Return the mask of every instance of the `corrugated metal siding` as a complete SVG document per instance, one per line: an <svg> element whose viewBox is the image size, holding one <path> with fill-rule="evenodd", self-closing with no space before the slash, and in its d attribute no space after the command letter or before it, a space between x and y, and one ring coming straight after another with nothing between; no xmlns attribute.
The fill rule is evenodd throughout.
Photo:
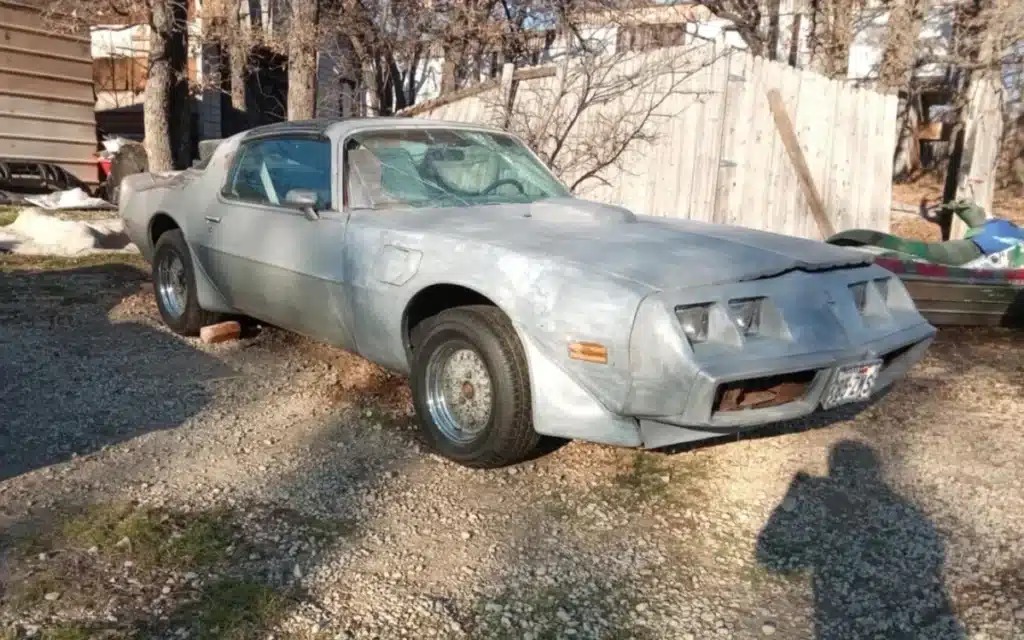
<svg viewBox="0 0 1024 640"><path fill-rule="evenodd" d="M89 38L83 34L56 33L48 29L39 11L31 6L7 0L0 0L0 157L58 164L87 184L96 184L98 177L94 154L97 146L94 110L93 73Z"/></svg>

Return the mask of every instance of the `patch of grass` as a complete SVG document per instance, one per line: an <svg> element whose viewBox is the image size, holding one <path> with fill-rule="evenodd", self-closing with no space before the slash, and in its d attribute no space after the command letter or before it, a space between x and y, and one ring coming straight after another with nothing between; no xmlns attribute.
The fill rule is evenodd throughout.
<svg viewBox="0 0 1024 640"><path fill-rule="evenodd" d="M291 509L281 508L272 509L272 515L303 531L303 533L321 542L329 542L348 535L355 529L351 521L343 519L325 518L304 514Z"/></svg>
<svg viewBox="0 0 1024 640"><path fill-rule="evenodd" d="M204 589L198 601L191 607L182 612L182 619L190 621L195 637L211 640L244 640L262 636L277 622L287 609L288 598L264 584L255 581L235 579L224 579L210 585Z"/></svg>
<svg viewBox="0 0 1024 640"><path fill-rule="evenodd" d="M63 515L49 527L17 538L12 556L15 566L6 603L0 603L18 611L56 606L92 609L101 608L110 597L109 580L112 571L120 568L122 562L130 560L141 570L161 572L169 570L198 570L224 563L236 532L228 513L216 511L192 514L123 505L100 505L69 516ZM59 598L53 603L46 601L45 596L52 592L59 593ZM46 558L37 562L35 557L46 553Z"/></svg>
<svg viewBox="0 0 1024 640"><path fill-rule="evenodd" d="M625 584L607 583L586 597L583 605L580 604L578 590L572 585L523 586L508 594L508 598L528 607L530 617L536 624L531 630L537 640L558 640L568 637L567 629L574 628L559 616L559 611L563 610L575 619L577 624L587 619L578 614L578 610L602 611L605 622L599 632L599 637L611 639L653 640L657 636L643 628L636 626L629 615L635 604L635 599ZM487 610L488 602L479 602L478 608L481 624L479 637L485 637L491 640L515 640L522 637L523 630L515 626L505 626L502 622L503 612ZM505 594L489 601L502 603L507 599ZM618 618L614 613L627 614Z"/></svg>
<svg viewBox="0 0 1024 640"><path fill-rule="evenodd" d="M40 640L128 640L136 638L134 632L114 629L98 628L73 622L65 622L42 629L35 637ZM11 631L11 635L7 636L0 634L0 640L15 640L19 637Z"/></svg>
<svg viewBox="0 0 1024 640"><path fill-rule="evenodd" d="M60 592L65 585L64 578L58 571L45 569L25 577L12 585L9 594L11 603L15 609L22 610L44 602L45 595L50 592Z"/></svg>
<svg viewBox="0 0 1024 640"><path fill-rule="evenodd" d="M609 484L597 488L598 493L608 502L631 509L636 509L653 502L667 502L675 505L692 504L708 496L707 484L712 472L710 458L688 454L673 456L657 453L636 451L622 470L614 476Z"/></svg>
<svg viewBox="0 0 1024 640"><path fill-rule="evenodd" d="M629 491L637 500L648 501L662 496L667 492L671 479L671 470L661 457L654 454L642 452L635 452L629 466L626 470L615 477L614 482L621 489Z"/></svg>
<svg viewBox="0 0 1024 640"><path fill-rule="evenodd" d="M266 636L295 600L290 591L277 591L250 573L237 573L234 564L247 544L235 511L219 510L191 513L119 503L96 505L90 508L49 518L47 526L34 526L10 548L10 589L0 601L0 611L5 615L44 617L51 623L35 637L45 640L124 640L165 636L170 629L185 627L191 631L191 637L212 640L245 640ZM205 576L198 595L191 589L171 591L169 597L174 609L168 618L158 619L124 601L124 562L131 559L135 566L128 581L147 596L158 591L170 572L196 571ZM117 600L119 620L111 627L96 627L97 616ZM6 634L0 629L0 640L14 640L22 636ZM307 526L329 527L318 521L308 521ZM53 591L59 595L56 599L45 599ZM72 612L75 618L63 617Z"/></svg>
<svg viewBox="0 0 1024 640"><path fill-rule="evenodd" d="M75 624L64 624L41 631L40 636L42 640L88 640L94 636L90 630L82 626Z"/></svg>
<svg viewBox="0 0 1024 640"><path fill-rule="evenodd" d="M0 226L7 226L15 221L20 211L20 207L0 206ZM0 640L2 640L4 636L0 636Z"/></svg>
<svg viewBox="0 0 1024 640"><path fill-rule="evenodd" d="M0 254L0 272L8 271L45 270L62 270L105 265L123 265L139 269L147 273L149 268L142 256L136 253L118 252L108 252L77 256L26 255L20 254Z"/></svg>
<svg viewBox="0 0 1024 640"><path fill-rule="evenodd" d="M125 505L102 505L90 509L66 521L61 528L57 543L87 549L95 546L103 554L125 555L144 568L159 567L181 569L210 564L217 560L231 543L233 531L225 512L206 512L198 514L183 514Z"/></svg>

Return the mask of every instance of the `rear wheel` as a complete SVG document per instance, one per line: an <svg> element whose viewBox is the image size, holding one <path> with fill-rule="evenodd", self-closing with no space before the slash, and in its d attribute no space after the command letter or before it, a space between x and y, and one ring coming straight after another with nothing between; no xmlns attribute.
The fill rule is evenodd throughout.
<svg viewBox="0 0 1024 640"><path fill-rule="evenodd" d="M157 305L161 316L166 325L178 334L190 336L197 335L202 327L217 322L218 315L204 310L199 306L192 262L190 252L180 230L176 229L163 233L156 242L152 264L152 277Z"/></svg>
<svg viewBox="0 0 1024 640"><path fill-rule="evenodd" d="M421 428L428 442L441 454L464 465L474 467L498 467L516 463L528 458L537 447L540 437L532 427L530 390L527 363L522 347L508 318L493 306L467 306L444 311L417 328L417 339L413 354L411 381L415 405Z"/></svg>

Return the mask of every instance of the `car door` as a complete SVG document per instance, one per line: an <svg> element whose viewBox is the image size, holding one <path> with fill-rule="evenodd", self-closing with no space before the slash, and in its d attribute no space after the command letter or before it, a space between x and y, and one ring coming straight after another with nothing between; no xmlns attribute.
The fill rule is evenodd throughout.
<svg viewBox="0 0 1024 640"><path fill-rule="evenodd" d="M206 228L199 243L201 264L233 306L248 315L340 346L352 348L351 334L345 324L343 256L346 226L345 216L335 209L332 197L335 171L332 165L330 140L317 137L277 136L244 141L235 155L224 186L215 204L204 214ZM301 207L289 205L288 194L301 190L318 194L314 215L308 215Z"/></svg>

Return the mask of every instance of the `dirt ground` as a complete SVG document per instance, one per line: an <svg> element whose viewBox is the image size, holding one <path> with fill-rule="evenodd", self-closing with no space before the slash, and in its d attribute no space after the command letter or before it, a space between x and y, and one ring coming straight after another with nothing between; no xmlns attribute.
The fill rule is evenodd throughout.
<svg viewBox="0 0 1024 640"><path fill-rule="evenodd" d="M357 358L278 330L252 326L241 341L208 347L170 334L158 324L147 278L135 262L65 261L43 265L0 257L0 638L522 638L929 638L1007 639L1024 637L1024 443L1024 334L989 330L943 331L924 362L890 393L865 410L774 427L741 439L665 452L640 452L581 443L553 443L536 460L505 470L473 472L426 452L416 430L404 381Z"/></svg>

